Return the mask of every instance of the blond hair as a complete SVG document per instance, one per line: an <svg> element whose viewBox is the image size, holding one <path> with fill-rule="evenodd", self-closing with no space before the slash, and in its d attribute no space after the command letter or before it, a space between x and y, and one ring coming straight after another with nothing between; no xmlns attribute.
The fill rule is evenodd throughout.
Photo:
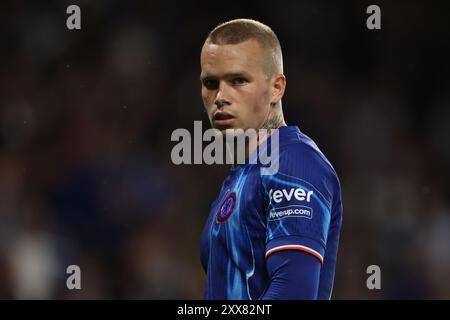
<svg viewBox="0 0 450 320"><path fill-rule="evenodd" d="M270 27L258 21L250 19L234 19L220 24L211 31L206 39L205 44L210 43L219 45L238 44L251 39L256 40L265 51L265 59L263 59L263 68L266 74L271 77L272 75L283 73L283 68L282 53L280 43L276 35Z"/></svg>

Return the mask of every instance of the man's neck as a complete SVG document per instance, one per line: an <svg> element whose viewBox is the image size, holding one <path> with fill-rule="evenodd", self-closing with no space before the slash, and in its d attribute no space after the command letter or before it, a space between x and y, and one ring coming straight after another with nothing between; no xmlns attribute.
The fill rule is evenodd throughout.
<svg viewBox="0 0 450 320"><path fill-rule="evenodd" d="M283 126L286 126L283 115L281 111L271 114L270 113L264 122L261 127L261 129L266 129L268 130L277 129Z"/></svg>
<svg viewBox="0 0 450 320"><path fill-rule="evenodd" d="M245 141L245 162L247 162L251 154L256 151L256 149L270 137L272 133L272 130L282 128L280 127L286 126L282 112L278 112L274 114L269 115L261 127L262 130L256 130L256 136L252 139L248 141ZM238 164L236 143L231 146L227 145L227 152L233 155L233 160L232 167L236 167ZM234 148L234 153L229 149L232 147Z"/></svg>

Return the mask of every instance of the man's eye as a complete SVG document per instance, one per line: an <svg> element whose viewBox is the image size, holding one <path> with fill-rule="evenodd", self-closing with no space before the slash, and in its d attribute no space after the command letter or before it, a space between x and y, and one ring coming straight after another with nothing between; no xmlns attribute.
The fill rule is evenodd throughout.
<svg viewBox="0 0 450 320"><path fill-rule="evenodd" d="M248 82L245 78L239 77L237 78L235 78L231 80L231 83L234 85L240 85L244 84Z"/></svg>
<svg viewBox="0 0 450 320"><path fill-rule="evenodd" d="M212 90L217 89L219 85L219 81L210 79L205 79L204 81L203 79L203 84L207 89Z"/></svg>

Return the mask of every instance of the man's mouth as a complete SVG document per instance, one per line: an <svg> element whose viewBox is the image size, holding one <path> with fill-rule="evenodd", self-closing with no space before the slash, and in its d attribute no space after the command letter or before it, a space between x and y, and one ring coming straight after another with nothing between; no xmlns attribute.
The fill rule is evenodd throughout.
<svg viewBox="0 0 450 320"><path fill-rule="evenodd" d="M235 117L225 112L220 111L216 111L213 117L213 123L218 126L224 126L229 125L234 121Z"/></svg>

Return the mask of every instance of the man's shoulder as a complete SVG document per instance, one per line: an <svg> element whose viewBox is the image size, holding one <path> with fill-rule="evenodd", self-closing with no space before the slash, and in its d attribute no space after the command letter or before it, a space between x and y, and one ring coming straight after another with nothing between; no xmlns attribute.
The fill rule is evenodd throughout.
<svg viewBox="0 0 450 320"><path fill-rule="evenodd" d="M312 190L316 190L321 196L322 200L331 208L334 201L340 198L340 182L337 174L334 168L330 162L314 141L306 135L300 132L297 137L291 137L288 142L284 140L284 143L280 141L279 164L278 172L275 179L281 180L294 183L299 183L308 187ZM269 183L274 178L269 177L266 179Z"/></svg>
<svg viewBox="0 0 450 320"><path fill-rule="evenodd" d="M337 176L336 172L332 164L314 141L308 136L302 133L301 133L296 137L291 137L280 144L279 156L280 158L280 168L287 167L297 166L325 173L326 172L332 175Z"/></svg>

